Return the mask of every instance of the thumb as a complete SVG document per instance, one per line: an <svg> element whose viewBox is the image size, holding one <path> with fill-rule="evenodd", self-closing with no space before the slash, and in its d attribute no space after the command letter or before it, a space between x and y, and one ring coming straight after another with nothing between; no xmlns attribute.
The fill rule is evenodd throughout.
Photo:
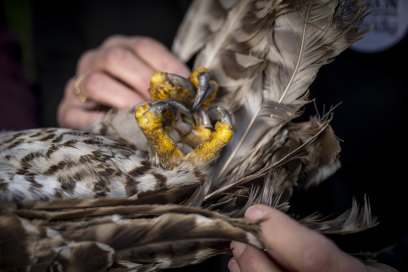
<svg viewBox="0 0 408 272"><path fill-rule="evenodd" d="M252 220L263 220L260 224L263 241L272 258L279 257L276 261L281 262L284 267L292 267L297 271L330 271L334 270L343 271L362 271L365 267L360 261L342 251L330 240L316 231L311 230L300 224L279 210L263 205L256 205L249 208L246 213L245 218Z"/></svg>

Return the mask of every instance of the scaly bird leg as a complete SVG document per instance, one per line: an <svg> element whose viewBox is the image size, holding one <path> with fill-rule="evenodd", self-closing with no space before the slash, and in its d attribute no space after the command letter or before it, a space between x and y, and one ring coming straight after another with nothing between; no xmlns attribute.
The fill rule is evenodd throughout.
<svg viewBox="0 0 408 272"><path fill-rule="evenodd" d="M172 74L159 72L154 74L151 78L151 86L149 91L154 102L143 105L138 108L135 115L139 125L149 142L155 150L162 167L169 169L185 162L197 165L208 163L215 158L220 151L229 141L233 134L231 124L231 119L228 112L223 107L215 107L220 117L214 128L213 128L210 120L205 111L210 103L214 98L218 90L218 85L215 81L209 80L208 69L201 67L196 69L188 79ZM183 113L187 116L187 119L181 117L176 111ZM198 122L196 122L192 112L195 112ZM183 154L179 147L181 147L187 155ZM182 103L186 104L190 109L181 104ZM194 104L191 103L194 97Z"/></svg>
<svg viewBox="0 0 408 272"><path fill-rule="evenodd" d="M151 76L150 83L149 93L151 97L152 101L165 100L174 100L182 103L186 103L192 100L196 96L196 91L194 85L187 79L181 76L173 74L161 72L156 72Z"/></svg>
<svg viewBox="0 0 408 272"><path fill-rule="evenodd" d="M191 75L188 79L178 75L164 72L157 72L153 74L150 80L150 86L149 91L152 101L165 100L174 100L184 104L186 104L194 99L194 104L192 108L193 113L201 106L206 110L211 102L215 97L218 90L218 84L213 80L209 80L208 68L198 67Z"/></svg>
<svg viewBox="0 0 408 272"><path fill-rule="evenodd" d="M152 146L156 151L162 166L167 169L172 168L180 164L184 156L178 147L176 143L163 128L163 123L166 118L174 118L175 112L176 110L183 113L195 123L194 117L190 111L180 103L170 100L163 100L139 106L135 114L139 126Z"/></svg>
<svg viewBox="0 0 408 272"><path fill-rule="evenodd" d="M186 155L186 160L196 165L204 163L207 163L216 158L217 155L221 150L229 141L233 135L231 118L228 112L224 107L217 106L209 110L216 109L220 117L215 126L215 131L211 133L207 140L202 143L196 147L193 151Z"/></svg>

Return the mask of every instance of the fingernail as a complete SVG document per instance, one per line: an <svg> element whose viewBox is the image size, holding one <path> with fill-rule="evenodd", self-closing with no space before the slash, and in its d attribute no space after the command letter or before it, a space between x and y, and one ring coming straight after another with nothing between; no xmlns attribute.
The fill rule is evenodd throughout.
<svg viewBox="0 0 408 272"><path fill-rule="evenodd" d="M250 220L258 220L264 218L265 214L265 212L261 209L253 206L249 208L248 208L245 214L245 217Z"/></svg>
<svg viewBox="0 0 408 272"><path fill-rule="evenodd" d="M246 244L234 241L232 241L230 246L232 250L234 257L239 258L239 257L245 249L246 245Z"/></svg>

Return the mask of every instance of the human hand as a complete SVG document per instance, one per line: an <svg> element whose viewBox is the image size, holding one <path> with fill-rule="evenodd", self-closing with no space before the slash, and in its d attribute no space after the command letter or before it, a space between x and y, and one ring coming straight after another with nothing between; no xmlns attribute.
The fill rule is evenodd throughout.
<svg viewBox="0 0 408 272"><path fill-rule="evenodd" d="M233 241L231 245L234 257L229 262L228 266L231 272L237 272L282 271L314 272L325 271L385 271L378 267L369 266L362 263L361 261L342 251L330 240L319 233L303 226L285 214L273 208L263 205L256 205L249 208L246 213L246 218L252 220L264 219L260 224L263 241L268 249L264 252L249 245Z"/></svg>
<svg viewBox="0 0 408 272"><path fill-rule="evenodd" d="M99 106L103 105L119 109L127 108L149 100L148 92L150 76L155 72L160 71L177 74L188 77L190 73L188 68L179 60L163 45L158 41L145 37L111 36L100 47L86 52L81 56L77 64L76 77L69 80L65 86L64 97L59 106L57 115L59 126L77 129L84 128L98 119L102 118L105 113L98 110ZM87 101L81 103L80 98ZM79 89L80 93L75 94Z"/></svg>

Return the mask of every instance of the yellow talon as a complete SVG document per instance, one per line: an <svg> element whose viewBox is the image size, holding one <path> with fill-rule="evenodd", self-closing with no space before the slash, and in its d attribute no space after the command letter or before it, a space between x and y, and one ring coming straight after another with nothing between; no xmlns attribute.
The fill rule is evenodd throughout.
<svg viewBox="0 0 408 272"><path fill-rule="evenodd" d="M169 74L162 72L156 72L151 76L150 83L149 93L152 101L165 100L173 100L184 103L189 101L194 98L191 93L183 87L174 85L169 78Z"/></svg>
<svg viewBox="0 0 408 272"><path fill-rule="evenodd" d="M208 73L208 69L204 67L198 67L198 68L194 70L192 74L190 75L189 79L197 89L199 84L198 80L198 77L197 77L199 73L205 72Z"/></svg>
<svg viewBox="0 0 408 272"><path fill-rule="evenodd" d="M164 168L171 168L177 166L180 162L184 155L182 153L178 147L176 143L168 134L163 127L162 123L165 115L163 114L158 114L147 111L145 105L138 107L135 115L139 126L151 144L155 149L161 163Z"/></svg>
<svg viewBox="0 0 408 272"><path fill-rule="evenodd" d="M206 110L208 110L210 104L214 99L216 96L217 95L219 86L217 82L213 80L210 80L209 83L210 85L213 84L215 85L215 91L203 102L202 107Z"/></svg>
<svg viewBox="0 0 408 272"><path fill-rule="evenodd" d="M186 156L186 159L194 164L199 164L206 163L216 158L216 156L221 150L229 141L233 135L232 127L228 124L224 124L218 121L215 126L215 131L210 135L209 140L204 142L198 146Z"/></svg>
<svg viewBox="0 0 408 272"><path fill-rule="evenodd" d="M211 130L201 125L195 127L190 133L183 137L183 142L184 142L193 148L197 147L197 146L206 141L210 138L211 132Z"/></svg>
<svg viewBox="0 0 408 272"><path fill-rule="evenodd" d="M209 162L216 157L221 150L229 141L233 135L230 118L228 112L221 107L215 107L221 116L221 120L216 123L213 131L207 127L212 125L205 112L211 102L215 97L218 89L218 85L214 80L209 80L208 69L204 67L198 67L191 75L188 80L177 75L160 72L154 73L149 81L151 82L149 92L153 102L139 106L135 114L139 126L152 146L155 150L161 165L165 168L172 168L183 162L198 165ZM194 150L185 155L180 150L177 143L170 135L171 133L179 143L184 144L183 149L187 153L189 149L184 146L186 145ZM201 114L197 124L192 112ZM182 112L187 118L180 118L180 114L176 114L176 110ZM187 108L184 104L188 105L191 108Z"/></svg>
<svg viewBox="0 0 408 272"><path fill-rule="evenodd" d="M136 111L135 115L136 119L139 119L150 107L150 105L149 104L145 104L140 106L139 106Z"/></svg>

